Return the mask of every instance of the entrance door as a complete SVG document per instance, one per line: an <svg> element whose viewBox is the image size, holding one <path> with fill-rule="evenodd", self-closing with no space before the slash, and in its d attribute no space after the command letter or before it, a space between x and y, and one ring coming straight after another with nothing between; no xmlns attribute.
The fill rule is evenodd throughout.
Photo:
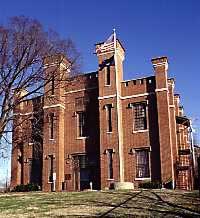
<svg viewBox="0 0 200 218"><path fill-rule="evenodd" d="M74 183L74 190L77 191L87 189L91 188L90 187L90 171L86 155L85 154L81 154L73 157L73 165Z"/></svg>
<svg viewBox="0 0 200 218"><path fill-rule="evenodd" d="M74 187L75 191L79 191L79 179L80 181L79 176L79 169L75 169L74 172Z"/></svg>
<svg viewBox="0 0 200 218"><path fill-rule="evenodd" d="M90 183L89 185L90 181L90 173L89 169L85 168L80 168L80 190L89 189L90 187Z"/></svg>
<svg viewBox="0 0 200 218"><path fill-rule="evenodd" d="M74 156L73 157L73 177L74 189L75 191L79 191L80 189L80 184L79 186L80 180L80 175L79 160L78 155Z"/></svg>

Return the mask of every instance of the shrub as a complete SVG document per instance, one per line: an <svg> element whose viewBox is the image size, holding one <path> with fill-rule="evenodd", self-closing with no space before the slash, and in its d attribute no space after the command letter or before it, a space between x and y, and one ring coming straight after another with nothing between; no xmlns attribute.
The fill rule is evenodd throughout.
<svg viewBox="0 0 200 218"><path fill-rule="evenodd" d="M25 192L34 191L38 191L39 190L39 186L36 184L28 183L30 184L23 185L25 184L18 185L15 187L14 187L12 191L15 192Z"/></svg>
<svg viewBox="0 0 200 218"><path fill-rule="evenodd" d="M156 181L152 182L148 182L142 183L139 184L139 188L152 189L158 189L162 188L162 186L160 182Z"/></svg>

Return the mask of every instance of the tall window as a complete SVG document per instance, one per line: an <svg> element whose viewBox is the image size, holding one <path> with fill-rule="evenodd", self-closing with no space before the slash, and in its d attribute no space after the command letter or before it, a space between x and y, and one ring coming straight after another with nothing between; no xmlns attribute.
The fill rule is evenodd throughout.
<svg viewBox="0 0 200 218"><path fill-rule="evenodd" d="M112 104L107 104L106 107L106 113L107 127L107 132L112 132Z"/></svg>
<svg viewBox="0 0 200 218"><path fill-rule="evenodd" d="M142 149L144 150L140 149L142 150L137 150L135 151L136 159L136 178L148 178L150 177L149 164L149 150L147 149Z"/></svg>
<svg viewBox="0 0 200 218"><path fill-rule="evenodd" d="M48 166L48 180L49 182L53 182L53 155L49 155L48 163L49 161Z"/></svg>
<svg viewBox="0 0 200 218"><path fill-rule="evenodd" d="M77 116L78 120L77 124L78 126L77 125L78 129L77 127L78 133L78 137L85 137L86 135L86 127L85 123L86 115L84 111L79 111L81 112L77 112Z"/></svg>
<svg viewBox="0 0 200 218"><path fill-rule="evenodd" d="M50 126L49 124L50 132L50 139L54 139L54 113L50 113L49 118Z"/></svg>
<svg viewBox="0 0 200 218"><path fill-rule="evenodd" d="M106 72L105 79L105 83L106 85L110 85L111 84L110 71L110 67L108 64L105 69L105 74Z"/></svg>
<svg viewBox="0 0 200 218"><path fill-rule="evenodd" d="M84 104L84 97L77 97L79 98L75 98L75 105L76 109L82 107Z"/></svg>
<svg viewBox="0 0 200 218"><path fill-rule="evenodd" d="M31 158L28 159L29 169L29 182L32 183L33 181L33 159Z"/></svg>
<svg viewBox="0 0 200 218"><path fill-rule="evenodd" d="M81 97L75 98L75 109L77 112L80 111L85 111L87 106L89 102L89 98L87 94L85 94L85 95Z"/></svg>
<svg viewBox="0 0 200 218"><path fill-rule="evenodd" d="M55 93L55 76L53 72L51 79L51 89L50 87L51 91L51 95L54 95Z"/></svg>
<svg viewBox="0 0 200 218"><path fill-rule="evenodd" d="M144 103L138 103L133 105L134 117L134 131L143 130L147 129L146 111L146 104Z"/></svg>
<svg viewBox="0 0 200 218"><path fill-rule="evenodd" d="M108 177L109 179L113 179L113 149L109 149L107 150L108 162Z"/></svg>

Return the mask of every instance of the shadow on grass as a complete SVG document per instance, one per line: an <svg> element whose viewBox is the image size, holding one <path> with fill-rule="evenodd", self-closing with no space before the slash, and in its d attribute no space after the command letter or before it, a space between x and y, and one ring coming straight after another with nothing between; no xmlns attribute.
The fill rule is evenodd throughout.
<svg viewBox="0 0 200 218"><path fill-rule="evenodd" d="M139 192L135 194L132 194L130 197L125 200L126 201L121 202L118 204L114 206L112 206L113 208L100 215L99 217L109 217L107 215L117 208L118 208L125 204L129 201L136 197L142 193L142 191Z"/></svg>
<svg viewBox="0 0 200 218"><path fill-rule="evenodd" d="M200 217L200 211L196 210L173 203L165 200L157 193L153 191L149 191L157 198L158 201L157 201L161 206L164 205L162 206L166 205L169 206L169 210L171 206L171 209L173 210L162 211L163 214L163 212L167 214L169 214L167 213L174 215L172 214L177 215L183 217ZM198 210L198 207L197 208Z"/></svg>
<svg viewBox="0 0 200 218"><path fill-rule="evenodd" d="M119 199L123 197L123 195L127 196L128 195L129 197L117 204L112 202L112 203L101 201L91 201L91 203L95 205L99 205L112 208L107 211L97 215L97 217L120 217L120 216L124 217L128 217L145 216L149 214L154 215L153 217L187 217L191 218L196 217L200 217L200 212L198 208L199 204L195 204L195 209L190 208L186 206L184 206L184 202L175 203L164 199L160 195L165 194L168 198L172 194L175 199L176 197L175 193L164 193L162 192L158 193L152 190L141 191L137 193L119 193ZM114 194L118 195L118 193L110 193L116 195ZM115 210L120 208L122 210ZM177 197L180 197L178 193ZM185 197L184 193L182 197ZM125 213L123 215L123 209Z"/></svg>
<svg viewBox="0 0 200 218"><path fill-rule="evenodd" d="M51 210L64 209L67 215L60 214L56 215L53 211L50 217L58 218L71 217L91 217L89 218L98 217L129 217L127 218L140 217L186 217L193 218L200 217L200 200L196 196L192 197L193 194L189 192L180 192L165 190L166 191L158 190L140 190L138 191L132 191L127 192L123 191L97 192L93 194L88 193L72 194L65 194L45 195L44 200L40 195L36 196L39 198L33 199L29 198L21 201L18 201L17 204L22 203L27 207L35 205L37 208L39 204L41 209L33 213L39 217L44 217L41 215L46 215L45 213ZM75 214L70 214L70 210L74 206L76 208L80 208L80 211L75 211ZM85 209L83 208L88 207L88 214L86 216L83 212L81 208ZM9 206L14 206L10 202ZM2 204L2 208L7 205Z"/></svg>

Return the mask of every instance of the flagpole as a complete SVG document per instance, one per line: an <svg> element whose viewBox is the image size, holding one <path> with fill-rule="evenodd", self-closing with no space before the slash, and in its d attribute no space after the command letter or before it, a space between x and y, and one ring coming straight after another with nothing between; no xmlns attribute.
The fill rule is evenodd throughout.
<svg viewBox="0 0 200 218"><path fill-rule="evenodd" d="M113 54L116 54L117 42L116 33L116 29L114 27L113 31L114 41L114 51L115 53Z"/></svg>

